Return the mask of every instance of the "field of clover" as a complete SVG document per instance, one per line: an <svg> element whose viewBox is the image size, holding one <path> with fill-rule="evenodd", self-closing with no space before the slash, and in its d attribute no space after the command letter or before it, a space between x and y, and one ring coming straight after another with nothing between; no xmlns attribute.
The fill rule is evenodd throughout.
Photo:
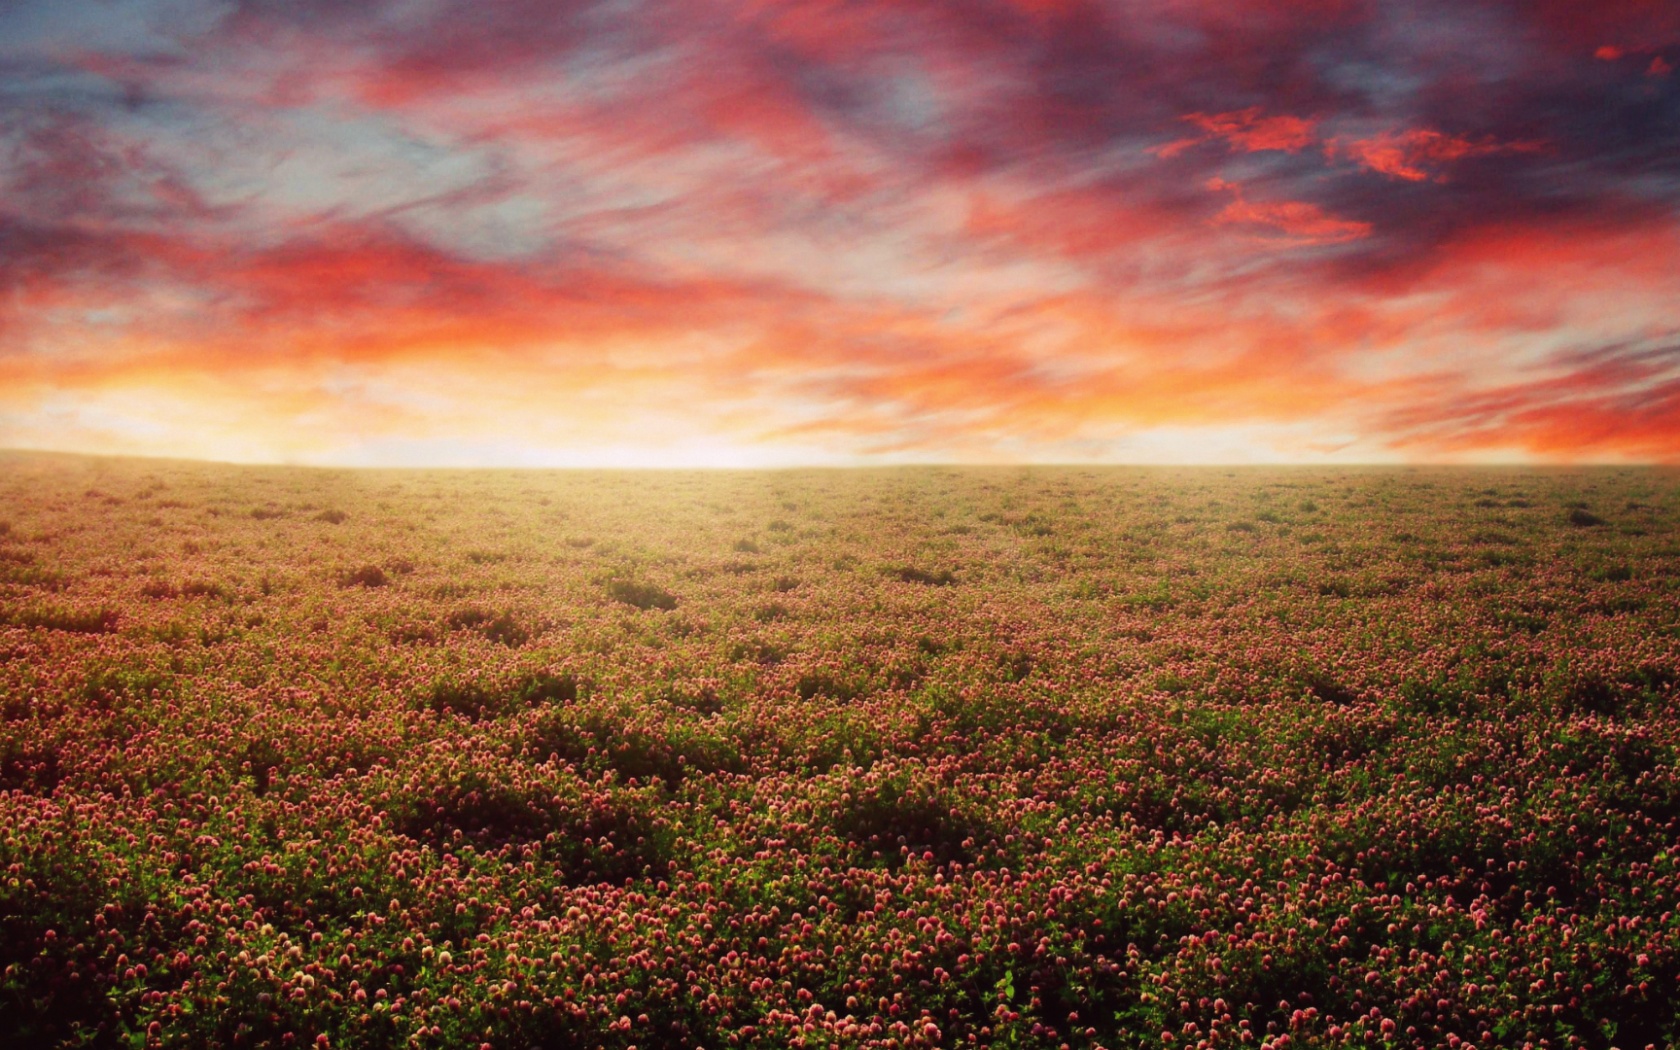
<svg viewBox="0 0 1680 1050"><path fill-rule="evenodd" d="M5 1047L863 1048L1658 1047L1680 1044L1680 585L1680 474L1653 470L1000 468L761 472L322 471L10 454L0 458L0 1029Z"/></svg>

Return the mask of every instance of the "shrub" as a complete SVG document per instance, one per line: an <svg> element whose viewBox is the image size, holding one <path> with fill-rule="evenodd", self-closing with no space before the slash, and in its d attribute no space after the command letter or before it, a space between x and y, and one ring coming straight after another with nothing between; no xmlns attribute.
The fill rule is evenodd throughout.
<svg viewBox="0 0 1680 1050"><path fill-rule="evenodd" d="M948 570L931 571L909 566L888 569L888 574L903 582L931 586L950 586L956 582L956 575Z"/></svg>
<svg viewBox="0 0 1680 1050"><path fill-rule="evenodd" d="M510 613L502 612L498 613L474 606L457 610L445 618L446 625L453 630L467 629L475 631L491 641L511 647L523 646L532 637L532 631Z"/></svg>
<svg viewBox="0 0 1680 1050"><path fill-rule="evenodd" d="M914 783L909 776L899 774L862 787L848 805L834 817L836 830L850 840L851 845L874 863L897 868L908 857L932 853L937 863L973 863L972 845L982 830L953 809L949 801L939 796L930 786Z"/></svg>
<svg viewBox="0 0 1680 1050"><path fill-rule="evenodd" d="M1313 674L1308 676L1304 684L1308 692L1316 699L1324 703L1336 706L1347 706L1358 701L1358 693L1353 689L1323 674Z"/></svg>
<svg viewBox="0 0 1680 1050"><path fill-rule="evenodd" d="M517 694L528 704L556 703L571 703L579 698L582 685L576 677L568 673L559 674L543 671L526 677L517 685Z"/></svg>
<svg viewBox="0 0 1680 1050"><path fill-rule="evenodd" d="M0 613L0 624L86 634L106 634L116 630L121 615L115 610L107 608L80 609L48 607L44 608L29 608Z"/></svg>
<svg viewBox="0 0 1680 1050"><path fill-rule="evenodd" d="M339 577L339 585L346 588L357 586L369 588L374 588L386 586L388 582L386 574L379 566L368 564L356 569L348 571Z"/></svg>
<svg viewBox="0 0 1680 1050"><path fill-rule="evenodd" d="M677 608L678 601L675 595L656 585L645 581L625 580L613 580L607 586L607 595L614 600L642 610L656 609L668 611Z"/></svg>
<svg viewBox="0 0 1680 1050"><path fill-rule="evenodd" d="M598 701L574 706L554 706L542 711L530 724L529 750L537 756L558 756L592 778L610 770L621 779L647 782L655 778L674 788L691 775L741 771L746 765L739 740L713 723L694 721L691 716L632 710Z"/></svg>
<svg viewBox="0 0 1680 1050"><path fill-rule="evenodd" d="M473 721L501 716L520 709L573 702L579 696L579 684L576 678L568 674L557 675L545 671L528 675L506 684L479 681L461 682L449 677L435 682L425 695L425 706L437 712L456 715Z"/></svg>

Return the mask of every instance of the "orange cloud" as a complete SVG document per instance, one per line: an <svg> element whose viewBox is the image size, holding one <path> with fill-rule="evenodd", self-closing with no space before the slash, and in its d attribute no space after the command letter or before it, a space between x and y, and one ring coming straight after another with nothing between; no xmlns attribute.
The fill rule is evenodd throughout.
<svg viewBox="0 0 1680 1050"><path fill-rule="evenodd" d="M1666 398L1661 361L1560 362L1565 378L1510 384L1454 365L1455 347L1496 345L1522 331L1591 330L1613 315L1638 324L1660 320L1680 257L1674 230L1581 226L1542 235L1521 226L1479 233L1439 247L1434 266L1397 287L1294 288L1262 274L1198 285L1203 302L1191 311L1172 282L1120 292L1090 286L1055 294L1024 285L1016 302L851 300L772 282L652 279L550 259L478 260L446 253L377 225L339 223L265 250L158 237L105 245L96 255L144 255L156 287L192 289L200 304L136 317L128 333L77 356L9 355L0 362L0 405L20 406L75 394L110 418L138 412L135 427L173 435L152 451L188 447L169 419L228 417L220 440L258 457L263 444L309 458L339 454L289 437L305 419L323 420L357 447L433 434L472 435L487 448L613 446L714 441L736 448L791 446L845 455L992 458L1008 447L1081 448L1154 428L1302 426L1300 443L1317 433L1364 432L1364 455L1379 455L1389 439L1412 457L1457 456L1518 446L1541 455L1660 456L1673 428L1637 406L1641 397ZM1102 260L1142 242L1173 253L1209 250L1156 212L1126 213L1096 194L1069 194L981 206L964 231L974 245L989 243L1075 261ZM1300 201L1256 202L1236 195L1216 216L1216 226L1257 229L1299 244L1339 244L1371 232ZM50 338L48 315L72 315L110 303L113 285L38 275L35 300L51 309L11 315L7 331L28 343ZM1375 359L1399 353L1413 371L1387 377L1350 370L1349 346ZM1576 408L1593 421L1570 454L1565 423ZM1095 214L1121 225L1079 235L1078 221Z"/></svg>

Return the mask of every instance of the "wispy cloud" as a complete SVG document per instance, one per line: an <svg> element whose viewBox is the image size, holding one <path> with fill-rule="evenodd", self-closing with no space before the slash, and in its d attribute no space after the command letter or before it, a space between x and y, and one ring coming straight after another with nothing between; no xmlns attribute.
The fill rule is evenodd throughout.
<svg viewBox="0 0 1680 1050"><path fill-rule="evenodd" d="M1523 141L1501 142L1486 138L1478 141L1428 128L1414 128L1398 132L1386 132L1366 138L1334 141L1326 148L1331 157L1346 158L1374 172L1409 181L1448 181L1450 166L1465 159L1503 154L1537 152L1544 148L1544 143Z"/></svg>
<svg viewBox="0 0 1680 1050"><path fill-rule="evenodd" d="M1486 1L1430 7L1362 0L1145 3L1122 18L1087 0L868 0L862 3L385 3L67 2L10 4L0 27L0 443L355 462L435 456L565 462L716 458L736 462L1160 456L1169 443L1278 456L1680 458L1670 344L1680 284L1680 16L1662 4Z"/></svg>

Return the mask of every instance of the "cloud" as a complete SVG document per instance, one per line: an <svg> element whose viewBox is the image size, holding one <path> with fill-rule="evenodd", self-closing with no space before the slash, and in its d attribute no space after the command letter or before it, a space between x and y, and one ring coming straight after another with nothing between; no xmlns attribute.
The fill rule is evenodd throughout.
<svg viewBox="0 0 1680 1050"><path fill-rule="evenodd" d="M1680 462L1680 345L1671 334L1666 340L1567 351L1545 358L1511 381L1483 390L1393 412L1390 422L1406 435L1397 444L1445 452L1470 452L1491 447L1516 448L1538 456L1569 461L1633 461Z"/></svg>
<svg viewBox="0 0 1680 1050"><path fill-rule="evenodd" d="M1245 198L1239 186L1215 178L1209 185L1211 190L1232 192L1236 197L1214 216L1214 223L1254 229L1277 234L1297 244L1317 245L1338 244L1370 236L1372 228L1371 223L1341 219L1328 214L1314 202L1289 200L1253 202Z"/></svg>
<svg viewBox="0 0 1680 1050"><path fill-rule="evenodd" d="M459 447L522 461L672 455L685 443L756 461L1125 455L1198 430L1277 443L1256 456L1351 455L1671 458L1675 434L1657 419L1675 377L1630 349L1590 363L1569 347L1644 347L1673 325L1680 257L1680 88L1662 70L1680 57L1680 21L1658 4L1483 0L1427 8L1383 0L1150 0L1119 15L1087 0L805 0L776 4L551 2L193 3L129 0L96 32L93 0L29 1L0 14L0 437L13 443L204 450L341 462Z"/></svg>
<svg viewBox="0 0 1680 1050"><path fill-rule="evenodd" d="M1177 140L1151 150L1159 156L1171 157L1210 137L1222 139L1230 148L1247 152L1273 151L1296 152L1315 142L1315 121L1288 115L1263 116L1259 107L1250 107L1244 110L1217 114L1193 113L1182 118L1205 131L1205 136Z"/></svg>
<svg viewBox="0 0 1680 1050"><path fill-rule="evenodd" d="M1326 152L1332 157L1349 159L1370 171L1410 181L1447 181L1450 166L1464 159L1502 154L1538 152L1544 148L1542 143L1524 141L1500 142L1485 138L1477 141L1428 128L1416 128L1398 132L1387 132L1371 137L1346 141L1337 140L1327 145Z"/></svg>

